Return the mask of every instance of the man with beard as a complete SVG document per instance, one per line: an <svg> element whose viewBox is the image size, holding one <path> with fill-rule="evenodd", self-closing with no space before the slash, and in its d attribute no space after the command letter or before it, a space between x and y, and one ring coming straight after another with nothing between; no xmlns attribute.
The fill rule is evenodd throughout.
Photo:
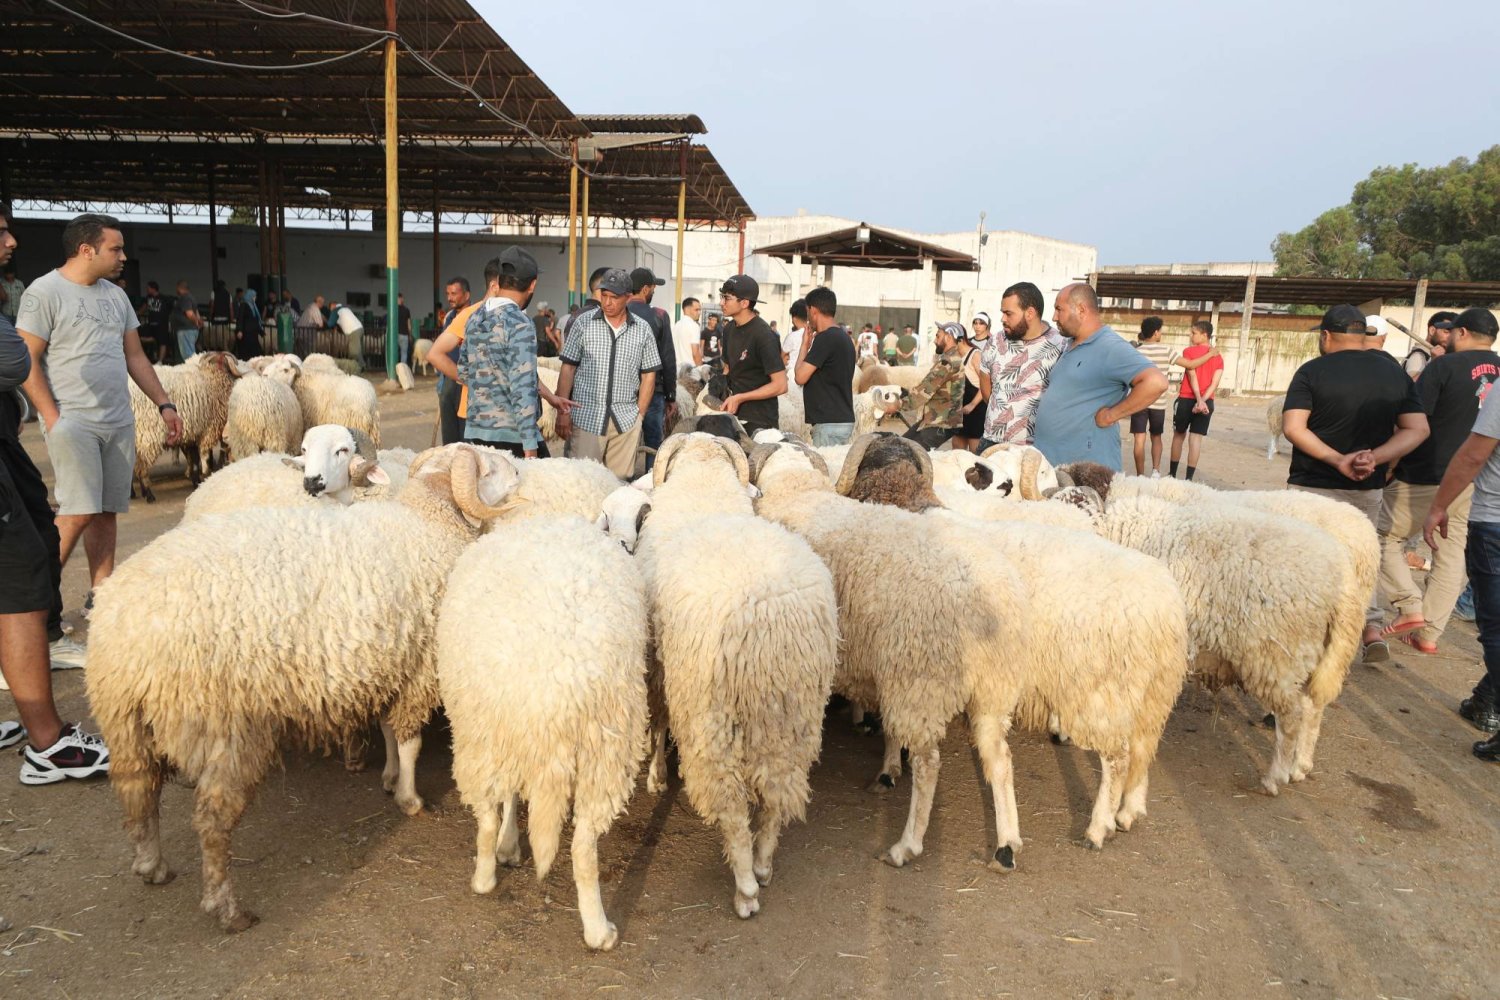
<svg viewBox="0 0 1500 1000"><path fill-rule="evenodd" d="M1053 465L1082 461L1095 461L1118 473L1122 471L1120 439L1115 423L1147 407L1167 389L1167 378L1149 361L1101 320L1097 296L1092 286L1081 282L1063 287L1054 301L1054 321L1068 345L1049 371L1047 386L1037 404L1034 444Z"/></svg>
<svg viewBox="0 0 1500 1000"><path fill-rule="evenodd" d="M1458 314L1451 311L1441 311L1434 314L1428 321L1428 332L1425 344L1413 339L1412 348L1403 362L1403 368L1412 379L1417 379L1429 362L1449 351L1452 337L1453 321L1458 318Z"/></svg>
<svg viewBox="0 0 1500 1000"><path fill-rule="evenodd" d="M469 318L465 326L462 380L469 393L464 438L467 442L497 448L525 458L549 456L538 425L540 410L535 324L524 310L534 294L539 271L535 258L521 248L512 245L485 266L486 300ZM559 399L554 405L565 411L571 404Z"/></svg>
<svg viewBox="0 0 1500 1000"><path fill-rule="evenodd" d="M1020 282L1006 289L1002 298L1002 342L993 337L982 350L980 361L980 393L988 401L980 452L997 443L1031 444L1034 437L1034 414L1037 403L1047 385L1051 368L1061 354L1065 341L1041 316L1044 305L1040 290L1031 282Z"/></svg>

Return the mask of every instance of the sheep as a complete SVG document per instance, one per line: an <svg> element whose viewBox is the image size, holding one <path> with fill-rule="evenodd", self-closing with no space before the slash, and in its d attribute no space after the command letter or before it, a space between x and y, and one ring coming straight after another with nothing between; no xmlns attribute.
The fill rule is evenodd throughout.
<svg viewBox="0 0 1500 1000"><path fill-rule="evenodd" d="M810 432L805 421L805 411L801 386L789 381L787 392L776 398L778 406L778 428L789 434L805 441L810 441ZM723 400L730 394L727 377L723 373L713 372L694 400L695 412L700 415L721 412Z"/></svg>
<svg viewBox="0 0 1500 1000"><path fill-rule="evenodd" d="M232 355L221 352L203 352L179 366L156 366L156 373L183 422L183 429L179 444L187 458L187 475L196 486L208 475L213 450L222 439L227 419L229 397L242 370ZM129 385L131 407L135 425L136 458L133 477L147 503L157 501L151 486L151 470L165 447L166 429L155 404L130 380Z"/></svg>
<svg viewBox="0 0 1500 1000"><path fill-rule="evenodd" d="M734 907L742 919L759 911L759 887L771 882L774 852L783 825L804 815L809 794L808 771L819 752L823 714L838 655L838 606L828 569L807 544L784 529L756 517L746 492L749 465L737 443L695 432L665 440L653 469L652 511L641 530L637 555L649 589L655 664L669 719L653 718L657 756L652 769L659 779L663 722L669 724L679 749L679 765L688 799L705 822L720 828L736 887ZM704 586L700 553L706 549L734 572L719 586ZM751 835L750 810L758 805L758 829Z"/></svg>
<svg viewBox="0 0 1500 1000"><path fill-rule="evenodd" d="M624 484L608 469L597 461L565 458L522 459L516 462L520 478L514 497L521 502L490 528L496 531L500 524L529 519L538 516L572 515L589 519L597 517L606 498Z"/></svg>
<svg viewBox="0 0 1500 1000"><path fill-rule="evenodd" d="M646 747L648 614L644 583L631 558L582 518L547 516L518 527L499 527L462 554L451 573L437 623L437 667L441 694L452 729L454 778L461 797L478 819L473 892L490 893L496 885L496 863L519 865L518 799L529 803L529 836L539 882L545 879L556 857L562 829L571 809L573 820L572 861L585 942L592 949L611 950L619 935L605 914L599 887L597 843L629 801ZM528 603L515 600L515 580L544 579L559 615L536 615Z"/></svg>
<svg viewBox="0 0 1500 1000"><path fill-rule="evenodd" d="M432 375L432 366L428 360L428 356L434 344L433 339L422 337L414 341L412 348L412 368L419 371L424 375Z"/></svg>
<svg viewBox="0 0 1500 1000"><path fill-rule="evenodd" d="M970 726L994 794L998 837L992 868L1012 871L1020 841L1006 732L1013 721L1038 729L1055 715L1080 745L1100 753L1102 777L1085 837L1097 849L1117 829L1129 830L1146 812L1148 770L1187 668L1188 642L1182 599L1169 573L1155 561L1085 533L1032 524L980 524L930 504L931 470L921 450L905 439L868 437L854 442L837 489L846 496L903 503L925 515L904 514L906 530L874 520L903 512L869 503L848 514L823 493L798 498L771 476L773 457L758 481L766 495L759 509L778 520L777 504L788 504L801 523L830 540L813 546L826 557L846 560L849 572L836 571L847 634L846 669L862 657L889 657L893 688L875 698L889 734L887 768L892 744L912 748L914 804L925 795L928 810L933 780L919 765L929 755L934 769L940 728L922 738L933 749L911 747L912 730L890 716L898 684L915 684L911 663L920 663L929 671L944 663L963 672L957 707L968 706ZM870 596L859 565L877 558L871 546L904 535L887 556L908 562L913 546L923 552L922 564L958 574L956 584L918 584L939 606L964 609L954 620L927 626L921 619L892 629L889 603ZM890 649L892 632L909 636L913 645L902 653ZM959 629L970 630L961 649L949 648ZM932 697L931 681L904 697ZM1011 578L973 591L989 577L1003 573ZM903 862L900 843L891 852L893 863ZM858 613L869 619L863 630L852 621ZM934 639L921 640L923 629L938 631ZM842 524L843 538L835 539L833 524ZM903 492L897 474L909 480Z"/></svg>
<svg viewBox="0 0 1500 1000"><path fill-rule="evenodd" d="M1270 400L1267 406L1266 415L1267 426L1269 437L1266 456L1268 461L1276 459L1279 441L1283 438L1283 413L1286 396L1283 394Z"/></svg>
<svg viewBox="0 0 1500 1000"><path fill-rule="evenodd" d="M901 387L909 390L917 387L930 370L930 366L892 366L872 361L857 367L857 379L855 391L862 393L877 385L887 385Z"/></svg>
<svg viewBox="0 0 1500 1000"><path fill-rule="evenodd" d="M299 372L295 364L285 357L274 357L264 364L251 366L259 375L243 377L235 383L229 396L224 434L231 460L240 460L266 451L284 453L295 450L303 435L303 419L299 403L291 387Z"/></svg>
<svg viewBox="0 0 1500 1000"><path fill-rule="evenodd" d="M560 371L563 363L559 357L537 357L537 364L539 369L545 369L555 371Z"/></svg>
<svg viewBox="0 0 1500 1000"><path fill-rule="evenodd" d="M396 381L401 391L409 391L415 387L415 380L410 366L404 362L399 362L395 367Z"/></svg>
<svg viewBox="0 0 1500 1000"><path fill-rule="evenodd" d="M872 388L856 395L853 400L855 419L854 437L879 429L884 429L894 421L899 421L898 413L909 393L898 386L873 386ZM898 422L892 426L904 431L906 427Z"/></svg>
<svg viewBox="0 0 1500 1000"><path fill-rule="evenodd" d="M332 366L333 360L325 355L311 354L302 363L302 372L292 385L302 411L304 426L311 427L323 424L340 424L363 431L378 446L381 440L377 394L374 386L363 377L346 375Z"/></svg>
<svg viewBox="0 0 1500 1000"><path fill-rule="evenodd" d="M160 852L159 801L163 776L173 768L196 786L195 820L203 856L203 908L227 931L244 931L257 919L237 901L229 879L230 836L286 733L311 741L337 740L376 714L398 751L386 764L383 782L407 815L423 808L412 778L423 725L439 701L434 640L437 610L450 569L485 521L499 515L518 476L506 457L455 444L420 455L399 503L240 512L232 518L207 517L160 535L123 563L97 591L90 638L89 701L112 752L111 781L122 802L135 855L132 871L153 885L173 877ZM204 560L212 558L212 582L205 582Z"/></svg>

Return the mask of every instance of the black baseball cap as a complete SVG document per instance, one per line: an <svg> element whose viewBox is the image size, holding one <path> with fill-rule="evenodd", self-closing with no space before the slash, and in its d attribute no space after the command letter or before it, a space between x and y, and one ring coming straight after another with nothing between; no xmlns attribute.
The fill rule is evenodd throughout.
<svg viewBox="0 0 1500 1000"><path fill-rule="evenodd" d="M623 268L611 268L606 270L599 280L598 290L602 292L606 291L616 295L625 296L632 293L632 284L630 277Z"/></svg>
<svg viewBox="0 0 1500 1000"><path fill-rule="evenodd" d="M1452 311L1439 311L1429 318L1427 326L1440 329L1452 329L1454 325L1453 321L1457 319L1459 314Z"/></svg>
<svg viewBox="0 0 1500 1000"><path fill-rule="evenodd" d="M1500 331L1500 324L1488 309L1475 307L1466 310L1452 320L1440 325L1440 328L1451 329L1464 329L1472 333L1494 339Z"/></svg>
<svg viewBox="0 0 1500 1000"><path fill-rule="evenodd" d="M536 260L530 253L518 246L509 246L497 257L502 275L512 277L523 289L539 276L539 268Z"/></svg>
<svg viewBox="0 0 1500 1000"><path fill-rule="evenodd" d="M721 294L730 294L740 299L754 303L759 300L759 292L758 283L748 275L738 274L726 279L720 290Z"/></svg>
<svg viewBox="0 0 1500 1000"><path fill-rule="evenodd" d="M1370 332L1366 322L1365 314L1353 305L1339 304L1326 311L1320 323L1320 329L1327 332L1365 335Z"/></svg>
<svg viewBox="0 0 1500 1000"><path fill-rule="evenodd" d="M649 285L660 286L667 284L665 279L656 277L651 269L643 267L637 267L631 271L629 276L632 293L638 292Z"/></svg>

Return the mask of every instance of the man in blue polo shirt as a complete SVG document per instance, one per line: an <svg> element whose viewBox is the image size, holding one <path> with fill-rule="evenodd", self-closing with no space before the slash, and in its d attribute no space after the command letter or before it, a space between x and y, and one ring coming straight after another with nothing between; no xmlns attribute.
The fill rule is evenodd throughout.
<svg viewBox="0 0 1500 1000"><path fill-rule="evenodd" d="M1122 471L1120 438L1115 423L1149 406L1168 389L1167 379L1160 370L1101 320L1096 292L1087 283L1077 283L1064 287L1055 299L1054 326L1069 343L1050 371L1050 380L1036 408L1034 443L1054 465L1086 460L1096 462L1118 472Z"/></svg>

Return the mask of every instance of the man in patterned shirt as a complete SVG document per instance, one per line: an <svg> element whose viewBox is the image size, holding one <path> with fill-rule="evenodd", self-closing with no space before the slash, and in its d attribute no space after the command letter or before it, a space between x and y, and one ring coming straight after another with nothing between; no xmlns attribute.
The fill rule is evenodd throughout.
<svg viewBox="0 0 1500 1000"><path fill-rule="evenodd" d="M570 326L560 356L562 363L557 395L574 401L573 414L558 413L558 435L568 441L567 457L597 460L623 479L632 477L644 416L650 405L661 360L652 327L628 310L627 301L632 292L630 276L622 269L612 267L601 276L597 288L599 308L581 312Z"/></svg>
<svg viewBox="0 0 1500 1000"><path fill-rule="evenodd" d="M1002 300L1002 321L1003 341L991 337L981 356L980 390L988 405L981 452L998 443L1032 444L1034 436L1034 414L1037 403L1048 383L1050 371L1065 346L1064 339L1041 317L1044 305L1040 290L1031 282L1021 282L1006 288Z"/></svg>

